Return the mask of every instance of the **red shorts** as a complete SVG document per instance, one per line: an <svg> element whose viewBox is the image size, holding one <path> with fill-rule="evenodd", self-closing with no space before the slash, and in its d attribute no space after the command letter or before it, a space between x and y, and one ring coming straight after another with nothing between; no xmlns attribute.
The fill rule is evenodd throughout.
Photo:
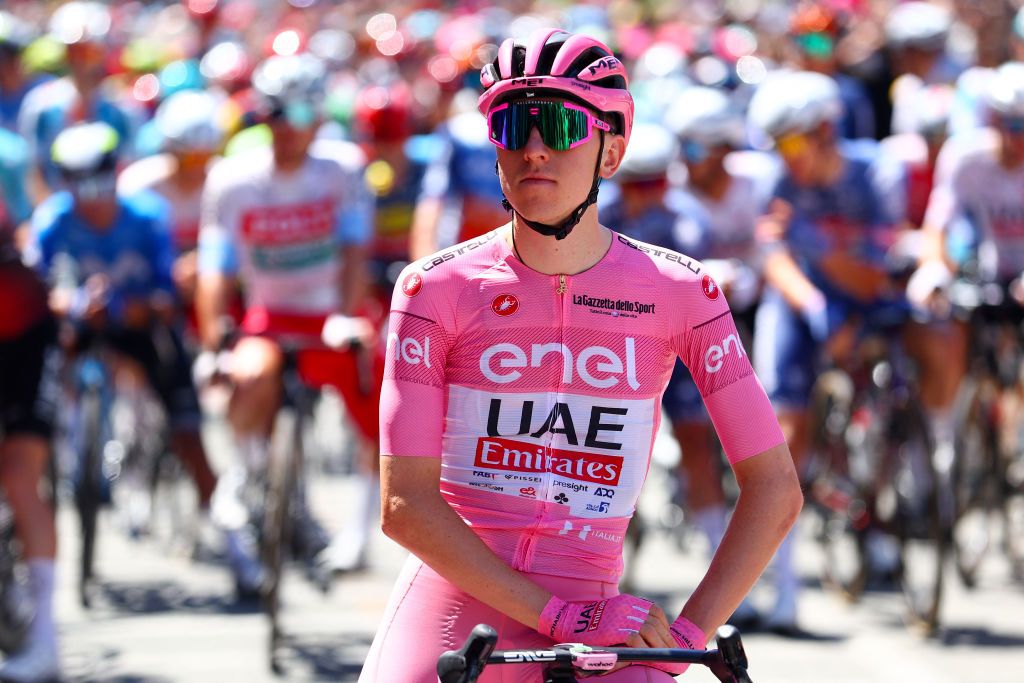
<svg viewBox="0 0 1024 683"><path fill-rule="evenodd" d="M241 325L242 332L249 335L292 340L304 348L297 354L297 369L304 382L315 388L330 386L338 390L344 402L350 418L363 437L375 444L379 441L379 405L385 358L379 349L338 351L323 346L320 337L326 315L305 315L270 312L265 309L253 308L247 311ZM365 352L372 354L367 360L363 360Z"/></svg>

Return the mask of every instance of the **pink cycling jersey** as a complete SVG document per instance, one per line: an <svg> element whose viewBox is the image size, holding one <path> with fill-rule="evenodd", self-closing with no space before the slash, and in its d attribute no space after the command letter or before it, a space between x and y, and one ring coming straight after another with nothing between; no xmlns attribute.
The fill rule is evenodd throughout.
<svg viewBox="0 0 1024 683"><path fill-rule="evenodd" d="M494 552L516 570L599 581L616 581L621 573L623 535L646 476L660 417L660 401L677 356L688 366L705 401L731 464L784 442L781 431L739 339L724 296L699 262L677 253L628 239L614 232L610 250L594 267L576 275L545 275L529 269L513 253L505 227L407 266L393 297L381 407L381 452L386 455L442 458L440 490L444 498Z"/></svg>

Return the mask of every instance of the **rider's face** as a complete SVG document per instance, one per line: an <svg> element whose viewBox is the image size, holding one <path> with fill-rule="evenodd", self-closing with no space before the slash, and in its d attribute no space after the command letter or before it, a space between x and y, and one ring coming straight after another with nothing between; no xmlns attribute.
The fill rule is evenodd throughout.
<svg viewBox="0 0 1024 683"><path fill-rule="evenodd" d="M502 188L509 201L528 219L546 223L555 223L562 220L586 198L590 190L601 144L601 136L595 133L590 139L578 147L563 151L555 151L545 145L537 128L533 126L525 147L514 151L498 148L497 153ZM605 133L603 156L600 171L602 178L609 178L619 166L624 149L624 137Z"/></svg>

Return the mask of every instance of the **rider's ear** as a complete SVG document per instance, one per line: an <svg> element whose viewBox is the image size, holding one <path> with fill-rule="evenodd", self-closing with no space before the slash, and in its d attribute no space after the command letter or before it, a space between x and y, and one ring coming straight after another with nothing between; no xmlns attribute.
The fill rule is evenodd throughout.
<svg viewBox="0 0 1024 683"><path fill-rule="evenodd" d="M605 136L605 141L603 157L600 172L601 177L607 179L613 176L621 163L626 148L624 136L614 134L610 134Z"/></svg>

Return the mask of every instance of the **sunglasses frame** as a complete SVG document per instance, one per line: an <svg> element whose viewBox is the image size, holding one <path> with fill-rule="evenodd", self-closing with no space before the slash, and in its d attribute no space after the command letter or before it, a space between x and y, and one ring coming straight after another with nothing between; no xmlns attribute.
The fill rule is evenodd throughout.
<svg viewBox="0 0 1024 683"><path fill-rule="evenodd" d="M587 118L587 135L582 139L572 143L564 150L557 150L549 145L547 141L543 139L542 129L534 123L530 123L532 127L538 130L545 145L554 151L568 151L583 145L591 139L595 127L611 134L611 126L599 118L591 111L585 107L561 100L521 100L512 102L506 102L490 110L487 115L488 135L490 142L499 148L509 151L518 151L523 148L511 149L507 147L493 136L494 129L492 119L497 112L507 109L513 104L549 103L554 104L561 104L563 108L582 112ZM530 131L528 130L525 140L529 139ZM531 119L535 117L531 114Z"/></svg>

